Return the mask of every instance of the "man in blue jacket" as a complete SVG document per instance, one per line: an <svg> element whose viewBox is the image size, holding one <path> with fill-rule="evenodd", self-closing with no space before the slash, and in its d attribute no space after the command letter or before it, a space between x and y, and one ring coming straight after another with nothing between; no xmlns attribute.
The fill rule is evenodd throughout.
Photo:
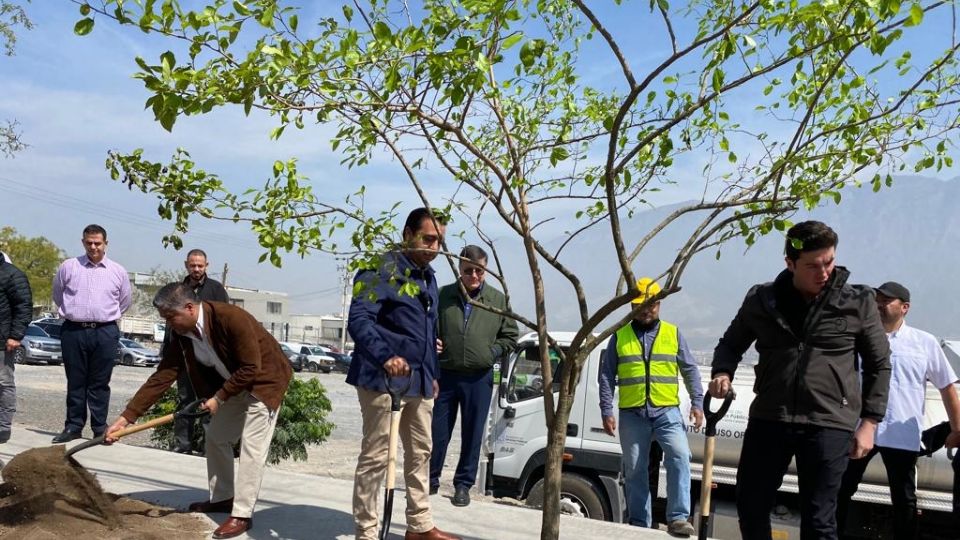
<svg viewBox="0 0 960 540"><path fill-rule="evenodd" d="M363 436L354 482L353 509L357 540L376 540L379 525L378 497L385 475L388 449L391 403L384 376L409 378L411 383L402 401L400 435L404 451L404 480L407 498L405 540L448 540L457 538L438 529L433 523L429 499L429 465L432 445L431 436L432 411L438 388L437 338L436 334L438 295L436 277L429 263L437 256L445 228L444 223L424 207L410 212L405 224L401 249L384 254L378 268L362 270L355 277L354 294L349 313L348 330L355 343L353 358L346 380L357 388L361 412Z"/></svg>

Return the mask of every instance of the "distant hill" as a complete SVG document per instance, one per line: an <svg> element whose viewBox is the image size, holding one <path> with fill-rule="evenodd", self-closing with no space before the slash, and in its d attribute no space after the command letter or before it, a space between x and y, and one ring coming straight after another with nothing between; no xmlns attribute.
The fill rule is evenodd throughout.
<svg viewBox="0 0 960 540"><path fill-rule="evenodd" d="M913 304L907 322L942 337L960 336L960 289L955 281L960 261L960 182L916 177L899 177L892 186L874 194L869 187L845 190L841 206L830 204L793 218L794 223L809 218L825 221L839 233L838 263L852 271L851 282L875 285L894 279L911 289ZM664 303L662 316L678 324L693 348L712 349L752 284L772 280L783 267L783 235L773 232L747 251L740 239L725 245L718 261L712 252L700 254L688 268L681 280L683 290ZM597 227L572 242L564 251L570 265L584 280L591 308L610 296L615 286L617 264L606 227ZM643 275L644 260L651 261L650 272L662 270L695 225L688 218L667 230L643 253L634 270ZM546 275L549 317L554 328L574 329L578 326L575 306L565 281L553 272ZM639 239L676 206L642 212L623 225L628 238ZM533 308L522 303L531 296L526 290L513 290L520 311L530 313ZM510 261L509 266L520 272L521 261ZM511 286L527 285L511 278ZM559 246L560 239L550 243Z"/></svg>

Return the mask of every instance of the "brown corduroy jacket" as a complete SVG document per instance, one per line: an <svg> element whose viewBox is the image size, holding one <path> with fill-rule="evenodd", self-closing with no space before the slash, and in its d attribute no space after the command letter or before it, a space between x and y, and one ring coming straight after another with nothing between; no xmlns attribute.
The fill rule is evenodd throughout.
<svg viewBox="0 0 960 540"><path fill-rule="evenodd" d="M128 422L133 422L147 411L177 379L180 370L186 369L198 397L207 398L215 395L224 401L243 391L247 391L273 411L279 409L292 376L292 370L278 343L253 316L241 308L221 302L203 302L204 333L231 376L217 388L211 385L211 380L223 380L215 375L211 376L213 370L198 363L195 358L192 340L172 331L169 343L163 348L161 360L156 370L141 387L128 404L122 415Z"/></svg>

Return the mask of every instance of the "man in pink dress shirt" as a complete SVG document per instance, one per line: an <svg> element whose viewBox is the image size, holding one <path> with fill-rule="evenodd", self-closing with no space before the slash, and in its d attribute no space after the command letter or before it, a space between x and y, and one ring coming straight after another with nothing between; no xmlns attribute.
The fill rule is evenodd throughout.
<svg viewBox="0 0 960 540"><path fill-rule="evenodd" d="M53 438L53 443L64 443L80 437L89 411L91 428L95 437L105 433L110 395L110 383L120 335L117 322L131 304L132 296L128 274L122 266L106 257L107 233L103 227L92 224L84 228L82 240L86 255L65 260L60 266L53 282L53 298L64 321L61 333L61 342L67 379L66 418L63 432Z"/></svg>

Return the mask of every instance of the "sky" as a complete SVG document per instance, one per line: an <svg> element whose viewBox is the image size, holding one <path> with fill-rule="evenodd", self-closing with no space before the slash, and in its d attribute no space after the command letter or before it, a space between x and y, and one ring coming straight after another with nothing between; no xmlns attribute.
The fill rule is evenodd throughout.
<svg viewBox="0 0 960 540"><path fill-rule="evenodd" d="M271 118L255 113L246 118L238 108L221 109L204 116L179 119L172 133L165 132L144 107L148 94L132 75L136 72L135 56L142 56L152 63L168 46L161 38L100 20L87 37L74 36L73 27L79 17L77 5L65 0L42 0L25 5L35 29L19 32L15 57L0 57L0 119L17 118L29 147L11 159L0 158L0 224L15 227L21 235L46 237L73 255L81 255L80 230L90 222L106 227L110 241L108 255L131 271L181 268L185 252L163 247L161 238L172 229L156 215L156 200L111 181L103 165L109 150L129 151L143 147L150 159L165 161L179 147L186 148L204 169L218 174L233 188L261 185L268 178L274 160L298 157L300 172L311 178L315 191L339 200L364 184L368 188L367 206L387 208L399 201L401 214L419 204L415 193L402 177L400 168L386 159L377 159L371 166L351 170L339 164L343 157L330 149L331 126L308 126L303 131L290 130L277 142L267 137L274 124ZM216 278L227 263L229 285L288 293L293 313L338 314L341 304L339 262L330 255L313 254L304 259L288 254L281 270L257 261L262 252L250 230L243 225L196 220L184 240L184 248L203 248L208 254L212 273ZM611 30L620 37L631 61L639 67L663 55L662 28L637 33L629 17L612 18ZM596 82L620 75L616 65L608 61L590 61L602 46L597 38L585 50L584 77ZM301 3L301 25L320 16L338 15L341 2L318 1ZM679 187L661 196L660 203L671 203L696 196L699 188ZM455 186L437 177L427 186L439 197L450 194ZM560 232L576 226L571 216L558 214L550 225ZM698 172L704 161L694 159L680 167L680 174ZM529 278L515 279L515 293L529 291ZM448 232L464 232L465 241L477 241L465 224ZM911 38L921 52L928 38L922 33ZM441 266L441 282L450 281L450 272ZM634 2L630 9L645 9L647 2Z"/></svg>

